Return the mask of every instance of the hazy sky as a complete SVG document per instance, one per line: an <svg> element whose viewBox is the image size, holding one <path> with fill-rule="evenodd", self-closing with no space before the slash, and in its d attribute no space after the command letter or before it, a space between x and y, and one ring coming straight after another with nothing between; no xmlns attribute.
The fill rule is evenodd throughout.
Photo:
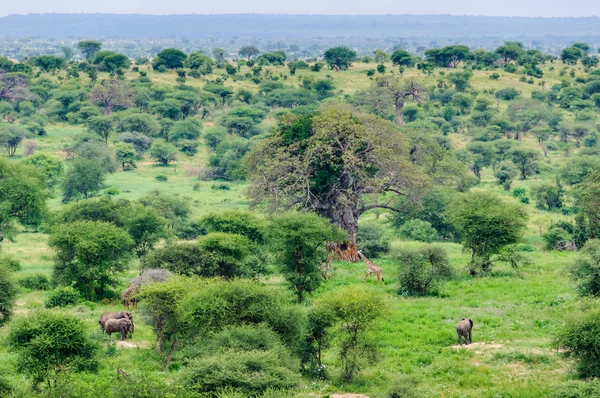
<svg viewBox="0 0 600 398"><path fill-rule="evenodd" d="M203 0L105 0L98 1L78 0L1 0L0 15L36 13L74 13L87 12L169 14L197 13L202 14L229 13L274 13L297 14L441 14L474 15L529 16L600 16L600 0L359 0L229 0L225 1Z"/></svg>

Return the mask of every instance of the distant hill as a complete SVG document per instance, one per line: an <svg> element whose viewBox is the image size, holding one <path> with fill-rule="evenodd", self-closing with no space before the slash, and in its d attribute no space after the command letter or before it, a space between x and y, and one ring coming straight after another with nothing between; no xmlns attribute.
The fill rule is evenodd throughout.
<svg viewBox="0 0 600 398"><path fill-rule="evenodd" d="M180 38L195 39L211 37L299 38L388 37L427 37L466 38L470 37L535 38L563 37L583 38L600 36L600 17L568 18L492 17L436 15L368 15L352 16L244 14L212 15L175 15L103 14L32 14L28 15L13 15L0 18L0 37L79 38L85 37L134 39L139 38Z"/></svg>

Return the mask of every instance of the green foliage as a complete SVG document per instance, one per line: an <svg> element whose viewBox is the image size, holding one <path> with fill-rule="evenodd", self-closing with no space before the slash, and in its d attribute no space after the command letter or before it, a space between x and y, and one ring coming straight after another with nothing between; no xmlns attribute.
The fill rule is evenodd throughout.
<svg viewBox="0 0 600 398"><path fill-rule="evenodd" d="M342 241L347 237L326 219L312 213L290 213L279 216L275 219L270 230L274 244L282 266L282 272L288 283L297 296L297 301L301 302L306 294L311 292L318 287L322 279L320 267L327 260L326 243L330 241Z"/></svg>
<svg viewBox="0 0 600 398"><path fill-rule="evenodd" d="M586 243L577 259L571 267L569 271L571 279L577 284L577 290L581 296L592 296L596 297L600 296L600 240L596 239L591 239Z"/></svg>
<svg viewBox="0 0 600 398"><path fill-rule="evenodd" d="M189 327L188 331L192 336L201 335L208 332L217 332L230 325L253 324L264 324L279 335L286 346L295 351L302 340L306 323L304 315L298 308L291 305L289 295L281 289L273 286L267 286L248 280L215 280L199 286L187 295L181 304L180 314Z"/></svg>
<svg viewBox="0 0 600 398"><path fill-rule="evenodd" d="M169 48L159 52L152 62L152 66L155 71L163 65L166 69L172 69L183 68L185 63L187 59L187 55L180 50L173 48Z"/></svg>
<svg viewBox="0 0 600 398"><path fill-rule="evenodd" d="M499 185L502 185L505 191L509 191L511 184L513 180L518 174L518 170L512 162L507 161L503 161L496 167L496 171L494 173Z"/></svg>
<svg viewBox="0 0 600 398"><path fill-rule="evenodd" d="M340 359L342 363L342 377L346 382L350 382L358 375L366 360L372 357L373 352L366 339L366 334L376 319L384 314L384 303L380 296L360 286L355 285L341 288L329 295L320 299L318 305L323 307L327 311L333 314L340 338Z"/></svg>
<svg viewBox="0 0 600 398"><path fill-rule="evenodd" d="M600 395L600 380L596 379L590 379L592 380L580 381L574 381L566 382L552 388L550 395L550 398L586 398Z"/></svg>
<svg viewBox="0 0 600 398"><path fill-rule="evenodd" d="M10 163L3 159L0 159L0 242L5 239L12 239L16 231L14 223L19 222L24 225L37 226L42 222L47 212L45 201L47 194L45 191L46 186L46 182L43 176L36 170L33 167Z"/></svg>
<svg viewBox="0 0 600 398"><path fill-rule="evenodd" d="M98 364L96 357L98 349L94 342L87 335L86 328L81 320L73 316L46 311L42 311L31 316L20 318L12 324L6 340L10 350L17 354L17 370L32 379L34 387L45 380L56 377L61 374L68 375L67 370L76 372L81 371L96 371Z"/></svg>
<svg viewBox="0 0 600 398"><path fill-rule="evenodd" d="M53 230L47 244L56 251L53 279L59 284L72 285L84 296L89 299L101 297L106 293L106 289L117 284L116 274L126 268L134 242L126 232L112 224L106 222L92 221L79 221L71 223L58 225Z"/></svg>
<svg viewBox="0 0 600 398"><path fill-rule="evenodd" d="M325 51L324 56L325 61L331 69L339 70L342 69L348 69L352 64L355 60L357 56L356 52L346 47L334 47L336 48L331 48Z"/></svg>
<svg viewBox="0 0 600 398"><path fill-rule="evenodd" d="M117 161L120 164L123 171L133 168L137 167L135 161L137 155L136 150L133 144L124 142L120 142L115 144L115 149Z"/></svg>
<svg viewBox="0 0 600 398"><path fill-rule="evenodd" d="M63 163L60 159L45 153L36 153L36 154L29 156L22 160L22 163L28 165L32 166L40 171L45 176L46 180L50 186L55 186L64 172Z"/></svg>
<svg viewBox="0 0 600 398"><path fill-rule="evenodd" d="M551 211L562 207L565 193L559 181L555 184L541 184L534 187L532 191L533 196L537 199L536 207L540 209L547 210Z"/></svg>
<svg viewBox="0 0 600 398"><path fill-rule="evenodd" d="M257 276L264 273L264 264L252 251L249 239L245 236L234 234L217 232L213 232L206 235L199 239L198 244L201 250L211 254L217 265L217 269L218 275L226 278L230 278L244 276Z"/></svg>
<svg viewBox="0 0 600 398"><path fill-rule="evenodd" d="M16 153L16 151L23 140L29 136L29 132L26 130L18 126L9 125L7 126L0 126L0 143L6 150L8 156L13 157Z"/></svg>
<svg viewBox="0 0 600 398"><path fill-rule="evenodd" d="M2 326L5 322L9 320L12 315L12 308L16 299L17 293L17 289L12 276L12 272L2 264L0 264L0 326Z"/></svg>
<svg viewBox="0 0 600 398"><path fill-rule="evenodd" d="M253 242L261 244L265 243L266 239L266 223L264 219L252 212L239 210L224 210L226 211L211 212L200 219L199 223L208 233L213 232L221 232L241 235L246 237Z"/></svg>
<svg viewBox="0 0 600 398"><path fill-rule="evenodd" d="M400 288L399 290L402 294L424 296L428 293L436 293L444 282L451 279L454 275L454 271L449 263L446 251L442 247L427 246L417 250L401 250L394 253L394 258L401 263L399 275Z"/></svg>
<svg viewBox="0 0 600 398"><path fill-rule="evenodd" d="M359 228L357 234L357 246L366 257L371 258L376 258L389 252L390 248L390 242L385 229L380 223L372 222L363 222L359 224Z"/></svg>
<svg viewBox="0 0 600 398"><path fill-rule="evenodd" d="M434 227L428 221L424 221L419 219L415 219L405 222L398 230L400 236L405 239L418 241L425 242L429 243L434 241L439 240L440 236Z"/></svg>
<svg viewBox="0 0 600 398"><path fill-rule="evenodd" d="M585 378L600 377L600 311L595 309L585 313L581 314L577 317L571 317L556 337L555 344L566 351L566 355L571 357L575 360L577 372L581 378Z"/></svg>
<svg viewBox="0 0 600 398"><path fill-rule="evenodd" d="M0 255L0 267L3 267L8 270L13 272L20 271L22 267L20 261L12 256L8 255Z"/></svg>
<svg viewBox="0 0 600 398"><path fill-rule="evenodd" d="M157 140L151 145L149 154L151 158L156 162L161 164L165 166L171 162L176 160L177 148L173 145L169 143L162 141Z"/></svg>
<svg viewBox="0 0 600 398"><path fill-rule="evenodd" d="M19 284L23 287L27 289L34 290L50 290L50 280L45 275L41 274L35 274L33 275L27 276L19 280Z"/></svg>
<svg viewBox="0 0 600 398"><path fill-rule="evenodd" d="M471 252L472 256L471 263L471 271L474 275L479 269L485 272L491 268L491 256L500 252L503 247L518 242L522 229L526 227L527 213L520 207L513 204L505 203L497 197L489 193L477 192L458 198L451 203L448 210L450 218L461 235L465 249Z"/></svg>
<svg viewBox="0 0 600 398"><path fill-rule="evenodd" d="M83 198L87 199L93 196L103 188L105 175L105 171L99 161L91 159L77 159L72 163L70 168L66 172L65 177L62 183L63 193L63 202L67 202Z"/></svg>
<svg viewBox="0 0 600 398"><path fill-rule="evenodd" d="M75 305L82 301L82 298L78 291L71 287L61 287L52 291L48 297L45 302L45 307L48 308L61 307L61 308Z"/></svg>
<svg viewBox="0 0 600 398"><path fill-rule="evenodd" d="M542 235L542 237L545 243L545 250L556 250L558 251L571 250L575 248L572 233L554 224L551 228Z"/></svg>
<svg viewBox="0 0 600 398"><path fill-rule="evenodd" d="M181 243L168 246L154 250L145 257L143 263L146 268L161 268L166 269L174 273L189 276L213 277L223 273L218 270L218 265L213 254L202 249L197 244L191 243Z"/></svg>
<svg viewBox="0 0 600 398"><path fill-rule="evenodd" d="M193 391L206 393L210 392L214 393L220 389L231 387L238 389L247 396L253 396L270 388L287 389L295 387L300 381L298 374L282 365L276 356L270 351L226 351L216 355L197 359L191 362L184 376L184 383Z"/></svg>

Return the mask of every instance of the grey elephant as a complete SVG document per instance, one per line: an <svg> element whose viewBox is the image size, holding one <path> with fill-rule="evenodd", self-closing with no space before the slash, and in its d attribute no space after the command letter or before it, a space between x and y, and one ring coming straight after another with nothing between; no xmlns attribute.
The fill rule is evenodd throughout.
<svg viewBox="0 0 600 398"><path fill-rule="evenodd" d="M102 329L105 330L105 325L108 320L113 319L128 319L133 323L134 321L131 313L127 311L122 311L118 312L104 312L100 317L98 322Z"/></svg>
<svg viewBox="0 0 600 398"><path fill-rule="evenodd" d="M104 330L109 336L113 333L121 332L121 340L125 340L128 335L132 337L134 326L132 322L128 319L123 318L121 319L109 319L105 324Z"/></svg>
<svg viewBox="0 0 600 398"><path fill-rule="evenodd" d="M462 338L464 337L465 344L469 344L472 343L472 333L473 323L472 319L463 318L457 325L456 328L458 339L459 344L462 345Z"/></svg>

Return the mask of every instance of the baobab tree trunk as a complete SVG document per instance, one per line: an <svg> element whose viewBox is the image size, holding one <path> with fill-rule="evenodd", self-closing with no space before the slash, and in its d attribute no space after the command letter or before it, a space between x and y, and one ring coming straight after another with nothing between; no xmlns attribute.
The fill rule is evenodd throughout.
<svg viewBox="0 0 600 398"><path fill-rule="evenodd" d="M112 104L111 104L108 102L106 102L105 105L104 116L108 116L111 115L112 111Z"/></svg>
<svg viewBox="0 0 600 398"><path fill-rule="evenodd" d="M343 230L347 232L349 238L344 242L333 242L328 246L335 249L336 257L340 260L352 262L358 261L358 251L356 239L358 227L358 213L354 210L350 208L345 208L335 219L335 224Z"/></svg>
<svg viewBox="0 0 600 398"><path fill-rule="evenodd" d="M395 106L396 112L396 123L398 127L402 127L404 123L403 120L403 115L402 110L404 106L404 103L402 102L397 102Z"/></svg>

